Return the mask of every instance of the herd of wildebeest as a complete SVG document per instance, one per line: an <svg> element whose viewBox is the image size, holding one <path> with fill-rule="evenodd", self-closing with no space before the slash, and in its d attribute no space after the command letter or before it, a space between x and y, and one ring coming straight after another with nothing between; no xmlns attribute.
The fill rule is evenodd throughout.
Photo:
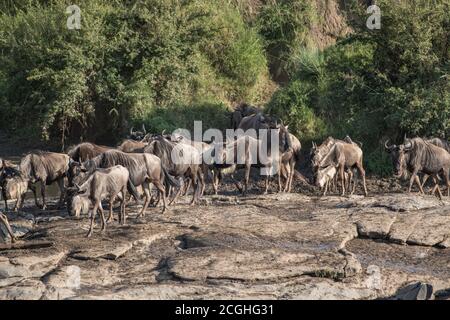
<svg viewBox="0 0 450 320"><path fill-rule="evenodd" d="M270 176L277 177L278 192L291 192L295 168L301 157L301 144L298 138L289 132L288 127L274 117L265 114L258 108L243 104L231 114L231 129L241 129L245 132L251 129L277 130L278 141L276 153L268 146L261 148L261 144L270 144L271 140L244 134L221 143L219 149L216 141L205 142L193 141L180 134L155 134L147 133L144 125L140 131L131 130L128 137L118 147L110 147L84 142L72 147L65 153L39 151L27 153L17 166L5 160L0 160L0 183L6 211L8 210L8 200L15 200L14 212L20 209L28 189L33 192L36 206L46 209L46 187L56 181L60 190L59 206L66 205L70 214L78 218L80 214L92 212L88 236L92 235L96 213L100 213L101 229L105 230L107 222L113 221L113 207L116 201L120 201L119 222L124 225L126 217L126 203L132 198L138 203L144 202L138 216L144 216L149 205L162 205L162 212L175 203L180 195L186 195L193 188L191 205L195 205L204 193L207 180L211 182L216 195L222 179L227 174L244 196L247 192L251 167L272 169L272 175L264 174L265 184L264 193L268 192ZM395 177L409 177L409 191L415 182L422 194L425 181L431 176L434 184L431 192L443 197L439 185L443 180L449 194L450 145L447 141L439 138L425 139L421 138L405 139L401 145L385 143L385 149L391 156ZM342 140L329 137L320 145L312 144L310 165L314 174L314 184L322 189L324 196L331 188L343 195L347 192L353 195L359 176L363 192L367 196L367 190L361 145L347 136ZM6 216L0 212L0 220L5 226L14 242L14 237ZM244 172L243 187L234 177L234 173L241 168ZM106 220L102 204L105 199L109 204L109 214ZM36 192L37 183L41 188L42 204L38 203ZM266 150L264 157L250 150ZM205 152L214 156L204 157ZM152 192L152 185L156 188L156 192ZM141 187L143 195L137 190Z"/></svg>

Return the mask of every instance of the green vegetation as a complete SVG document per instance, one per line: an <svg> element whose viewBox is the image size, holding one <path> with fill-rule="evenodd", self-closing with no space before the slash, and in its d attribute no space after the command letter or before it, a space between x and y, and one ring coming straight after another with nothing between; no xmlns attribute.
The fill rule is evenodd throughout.
<svg viewBox="0 0 450 320"><path fill-rule="evenodd" d="M330 134L341 138L348 134L355 140L362 142L368 171L383 174L389 172L381 142L388 137L398 141L405 135L448 136L450 127L450 12L448 0L377 1L381 14L381 30L369 30L365 25L368 14L363 0L340 1L306 0L133 0L126 1L77 0L82 12L82 30L68 30L66 26L68 1L8 0L0 3L0 122L2 129L18 135L63 144L83 138L107 143L122 137L131 125L139 126L143 122L154 131L179 127L192 128L194 120L203 120L205 126L224 128L228 125L228 113L232 106L242 101L265 106L267 111L285 120L307 149L311 140L319 141ZM344 35L335 27L344 20L352 31ZM334 33L334 41L318 44L318 39L325 39Z"/></svg>

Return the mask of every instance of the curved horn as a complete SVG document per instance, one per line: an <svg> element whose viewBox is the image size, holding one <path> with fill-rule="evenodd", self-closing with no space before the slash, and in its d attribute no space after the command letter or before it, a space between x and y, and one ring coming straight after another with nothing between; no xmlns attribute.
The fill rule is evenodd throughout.
<svg viewBox="0 0 450 320"><path fill-rule="evenodd" d="M405 132L404 137L404 142L408 141L407 140L407 135Z"/></svg>
<svg viewBox="0 0 450 320"><path fill-rule="evenodd" d="M384 146L386 150L390 150L396 145L393 145L389 146L388 144L390 140L389 138L387 141L386 139Z"/></svg>
<svg viewBox="0 0 450 320"><path fill-rule="evenodd" d="M133 131L134 127L131 127L130 131L130 135L133 135Z"/></svg>
<svg viewBox="0 0 450 320"><path fill-rule="evenodd" d="M412 144L410 140L408 138L406 142L404 145L404 149L407 150L411 149L412 148Z"/></svg>
<svg viewBox="0 0 450 320"><path fill-rule="evenodd" d="M146 134L146 130L144 122L142 125L142 129L144 133L144 136Z"/></svg>
<svg viewBox="0 0 450 320"><path fill-rule="evenodd" d="M160 134L163 135L164 135L164 134L166 130L167 129L163 129L162 133Z"/></svg>

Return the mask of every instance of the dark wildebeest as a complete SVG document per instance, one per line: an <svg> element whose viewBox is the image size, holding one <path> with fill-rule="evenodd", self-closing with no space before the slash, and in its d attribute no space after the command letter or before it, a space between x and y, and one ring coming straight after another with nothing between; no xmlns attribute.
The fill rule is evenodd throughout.
<svg viewBox="0 0 450 320"><path fill-rule="evenodd" d="M42 209L46 210L46 185L49 185L56 181L60 190L60 195L59 206L62 204L65 193L64 178L67 174L69 167L69 163L70 157L66 154L38 151L40 152L29 153L21 160L20 167L20 171L23 178L29 181L29 187L33 192L36 205L39 206L37 200L36 189L34 183L40 182L41 188L41 192L43 200Z"/></svg>
<svg viewBox="0 0 450 320"><path fill-rule="evenodd" d="M316 171L329 166L335 166L338 170L338 178L341 182L341 186L342 190L341 195L345 195L345 170L353 171L353 169L357 169L361 177L365 196L368 196L365 175L365 171L363 167L363 153L360 147L356 143L352 143L336 140L333 139L334 143L327 142L327 152L318 152L322 157L321 161L314 157L313 160L313 164L316 169ZM353 183L353 189L350 193L353 194L356 186L355 180Z"/></svg>
<svg viewBox="0 0 450 320"><path fill-rule="evenodd" d="M11 238L11 242L13 243L17 240L16 239L13 232L11 227L8 221L7 216L0 212L0 221L5 227Z"/></svg>
<svg viewBox="0 0 450 320"><path fill-rule="evenodd" d="M233 176L231 176L239 190L245 195L247 193L251 167L266 169L265 176L265 187L264 194L268 193L269 181L270 175L277 175L278 179L278 188L280 192L282 191L281 178L280 173L282 162L282 155L291 150L292 146L288 129L282 125L278 125L275 129L278 136L278 149L272 150L272 140L270 136L263 137L257 139L249 135L244 135L239 137L235 140L224 144L223 148L218 148L219 156L214 156L213 162L211 166L216 169L213 178L213 183L214 191L217 193L218 186L223 173L232 173L239 169L245 169L244 182L244 188L241 188ZM268 135L272 132L268 131Z"/></svg>
<svg viewBox="0 0 450 320"><path fill-rule="evenodd" d="M148 143L141 141L137 141L129 139L122 141L122 143L116 148L120 151L127 153L143 153L144 148L146 147Z"/></svg>
<svg viewBox="0 0 450 320"><path fill-rule="evenodd" d="M231 128L236 129L238 128L240 123L243 118L254 114L263 112L258 107L247 105L249 104L243 103L235 109L236 110L231 113Z"/></svg>
<svg viewBox="0 0 450 320"><path fill-rule="evenodd" d="M147 134L145 126L145 124L142 124L142 130L140 131L134 131L133 128L134 130L133 126L130 130L130 132L128 138L129 139L137 141L141 141L146 135Z"/></svg>
<svg viewBox="0 0 450 320"><path fill-rule="evenodd" d="M104 152L114 148L93 144L95 143L84 142L70 148L67 152L67 153L71 159L75 161L80 163L92 159L97 156Z"/></svg>
<svg viewBox="0 0 450 320"><path fill-rule="evenodd" d="M0 178L2 190L2 196L4 200L5 204L5 211L9 211L8 210L7 200L17 199L14 207L14 211L18 211L22 207L25 195L28 189L28 181L22 177L20 171L12 167L8 166L4 164L0 172Z"/></svg>
<svg viewBox="0 0 450 320"><path fill-rule="evenodd" d="M163 200L163 212L166 212L166 195L164 185L165 178L170 185L177 186L179 185L175 179L169 175L162 162L157 156L151 154L141 153L125 153L118 150L108 150L108 151L91 160L84 162L81 166L81 170L91 173L97 168L108 168L117 165L121 165L129 171L130 179L130 183L135 187L142 185L145 196L145 202L139 216L144 216L151 199L150 187L150 183L156 186ZM139 196L130 186L128 189L133 196L138 202Z"/></svg>
<svg viewBox="0 0 450 320"><path fill-rule="evenodd" d="M242 129L244 131L248 131L246 130L252 129L256 130L256 133L259 138L259 130L262 129L271 129L278 127L278 123L276 119L271 116L261 114L263 113L258 113L248 116L244 117L241 121L238 127L238 129Z"/></svg>
<svg viewBox="0 0 450 320"><path fill-rule="evenodd" d="M403 144L399 145L388 145L389 139L385 144L386 151L390 154L394 169L394 175L397 177L402 177L409 171L411 174L408 191L410 193L414 182L418 185L420 192L424 193L420 180L417 174L421 172L433 177L435 185L431 193L434 193L437 189L439 197L443 197L441 191L438 185L437 175L439 174L443 175L448 191L448 195L450 195L449 181L450 159L450 154L444 149L426 141L421 138L405 139Z"/></svg>
<svg viewBox="0 0 450 320"><path fill-rule="evenodd" d="M92 236L94 222L97 211L100 211L102 231L106 230L106 222L103 209L101 202L104 198L109 198L109 220L113 219L112 209L114 201L119 194L121 194L120 200L121 204L120 207L119 222L124 225L126 221L125 207L126 205L126 194L129 183L129 173L127 169L122 166L118 165L105 169L96 169L81 186L76 186L76 192L81 197L90 200L93 207L91 218L90 227L87 236L88 237Z"/></svg>
<svg viewBox="0 0 450 320"><path fill-rule="evenodd" d="M166 168L169 174L178 178L184 178L191 179L194 190L191 205L195 204L199 198L200 190L198 180L200 180L200 184L204 184L203 175L200 166L202 164L200 152L194 147L188 144L171 141L161 135L157 135L153 140L144 150L145 153L153 154L161 159L163 167ZM180 187L170 204L175 203L182 191Z"/></svg>

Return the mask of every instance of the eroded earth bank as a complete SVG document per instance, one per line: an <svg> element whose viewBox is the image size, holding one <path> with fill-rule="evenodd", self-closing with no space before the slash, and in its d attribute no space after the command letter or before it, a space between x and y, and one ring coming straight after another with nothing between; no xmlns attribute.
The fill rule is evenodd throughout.
<svg viewBox="0 0 450 320"><path fill-rule="evenodd" d="M116 220L102 233L97 226L91 239L85 238L89 222L85 215L80 221L68 216L65 210L51 210L44 212L32 208L31 202L21 214L7 214L15 233L22 236L20 243L48 243L48 246L22 249L10 248L7 243L0 244L0 299L192 299L207 298L240 299L370 299L394 297L400 288L418 281L432 286L433 298L446 299L450 288L450 200L441 201L434 197L392 193L364 198L360 196L344 197L316 197L296 193L244 197L226 196L206 196L200 206L192 207L182 203L173 207L169 213L162 215L159 208L149 208L146 218L136 219L137 207L130 206L128 224L121 227Z"/></svg>

